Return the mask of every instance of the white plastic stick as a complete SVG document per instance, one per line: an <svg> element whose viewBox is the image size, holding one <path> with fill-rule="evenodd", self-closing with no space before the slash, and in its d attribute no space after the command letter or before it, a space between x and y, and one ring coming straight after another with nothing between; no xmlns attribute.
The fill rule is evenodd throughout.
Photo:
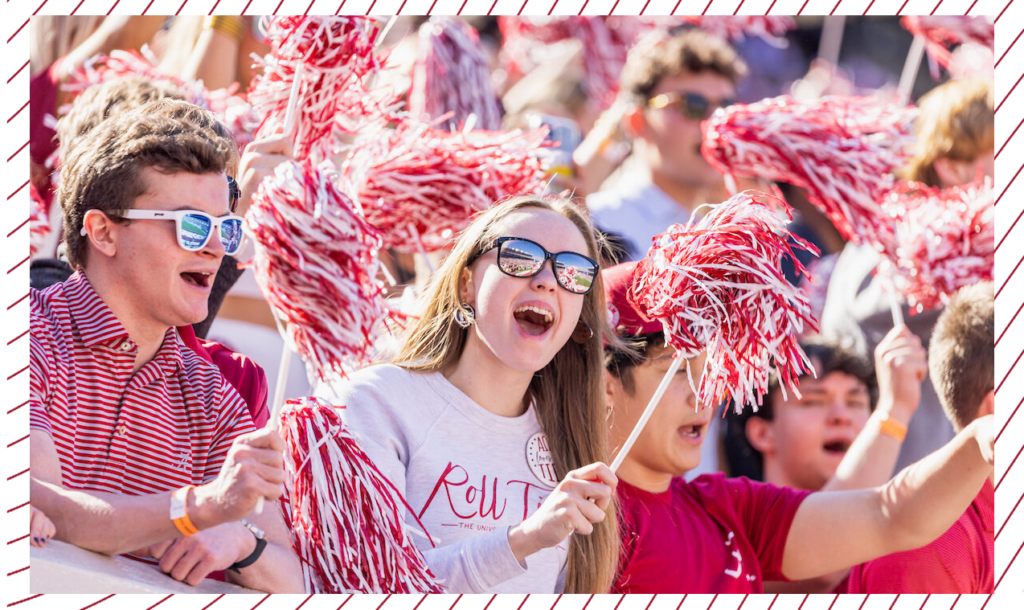
<svg viewBox="0 0 1024 610"><path fill-rule="evenodd" d="M923 36L920 35L915 37L907 57L899 83L898 90L898 103L905 106L909 102L916 77L922 61L926 42Z"/></svg>
<svg viewBox="0 0 1024 610"><path fill-rule="evenodd" d="M677 351L672 363L637 423L610 466L612 471L616 472L623 462L626 456L644 428L667 389L672 379L685 359Z"/></svg>

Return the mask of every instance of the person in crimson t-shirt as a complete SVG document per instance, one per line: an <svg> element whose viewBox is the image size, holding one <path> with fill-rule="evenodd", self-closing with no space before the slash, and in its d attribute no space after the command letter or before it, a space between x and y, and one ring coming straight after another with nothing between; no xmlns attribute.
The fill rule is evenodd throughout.
<svg viewBox="0 0 1024 610"><path fill-rule="evenodd" d="M992 593L994 589L994 492L991 474L971 504L953 526L932 543L922 548L886 556L854 567L847 582L847 593ZM952 297L937 322L930 341L928 357L930 374L944 411L956 431L961 430L975 420L994 412L994 304L993 283L986 282L961 289Z"/></svg>
<svg viewBox="0 0 1024 610"><path fill-rule="evenodd" d="M623 543L613 593L761 593L764 579L793 580L818 577L892 553L918 548L936 539L958 519L992 471L994 426L991 415L972 422L943 448L898 474L892 482L874 489L813 493L711 473L687 483L681 476L698 465L712 409L701 409L688 380L687 367L682 367L672 380L649 421L617 472ZM673 361L673 350L665 346L660 324L643 320L626 298L636 263L625 263L603 272L611 324L621 336L639 339L638 354L608 353L606 383L611 447L621 447ZM687 360L696 377L704 367L704 354Z"/></svg>

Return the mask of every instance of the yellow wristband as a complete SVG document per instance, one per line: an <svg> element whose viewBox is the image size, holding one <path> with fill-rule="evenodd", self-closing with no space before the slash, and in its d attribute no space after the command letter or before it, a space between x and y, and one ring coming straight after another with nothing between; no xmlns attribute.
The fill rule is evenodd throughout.
<svg viewBox="0 0 1024 610"><path fill-rule="evenodd" d="M211 29L222 33L238 41L243 38L245 27L244 21L239 16L221 15L212 15L205 17L203 25L203 30Z"/></svg>
<svg viewBox="0 0 1024 610"><path fill-rule="evenodd" d="M195 487L192 485L187 485L173 492L171 500L170 513L170 517L176 528L185 536L189 536L198 533L198 530L191 521L187 512L188 494Z"/></svg>
<svg viewBox="0 0 1024 610"><path fill-rule="evenodd" d="M901 442L904 440L907 432L907 427L901 423L889 417L889 414L884 414L883 419L879 419L879 429L882 434L889 436Z"/></svg>

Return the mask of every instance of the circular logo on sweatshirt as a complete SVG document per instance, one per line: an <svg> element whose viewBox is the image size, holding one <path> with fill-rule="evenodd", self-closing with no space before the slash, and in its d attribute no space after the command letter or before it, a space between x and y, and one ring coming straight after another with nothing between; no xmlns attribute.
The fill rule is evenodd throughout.
<svg viewBox="0 0 1024 610"><path fill-rule="evenodd" d="M555 470L553 457L549 448L547 439L545 434L541 432L534 435L528 440L526 447L526 455L527 461L533 473L541 482L550 487L555 487L558 482Z"/></svg>

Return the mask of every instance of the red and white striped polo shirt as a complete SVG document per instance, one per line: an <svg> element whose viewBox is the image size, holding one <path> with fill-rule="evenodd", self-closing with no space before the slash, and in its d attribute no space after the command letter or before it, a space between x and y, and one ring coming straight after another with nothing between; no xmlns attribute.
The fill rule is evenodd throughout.
<svg viewBox="0 0 1024 610"><path fill-rule="evenodd" d="M81 271L43 291L31 290L31 367L30 394L31 428L46 431L55 441L61 464L65 488L142 495L210 481L217 475L236 436L256 430L243 400L216 368L182 345L174 329L168 329L157 355L132 375L138 347Z"/></svg>

